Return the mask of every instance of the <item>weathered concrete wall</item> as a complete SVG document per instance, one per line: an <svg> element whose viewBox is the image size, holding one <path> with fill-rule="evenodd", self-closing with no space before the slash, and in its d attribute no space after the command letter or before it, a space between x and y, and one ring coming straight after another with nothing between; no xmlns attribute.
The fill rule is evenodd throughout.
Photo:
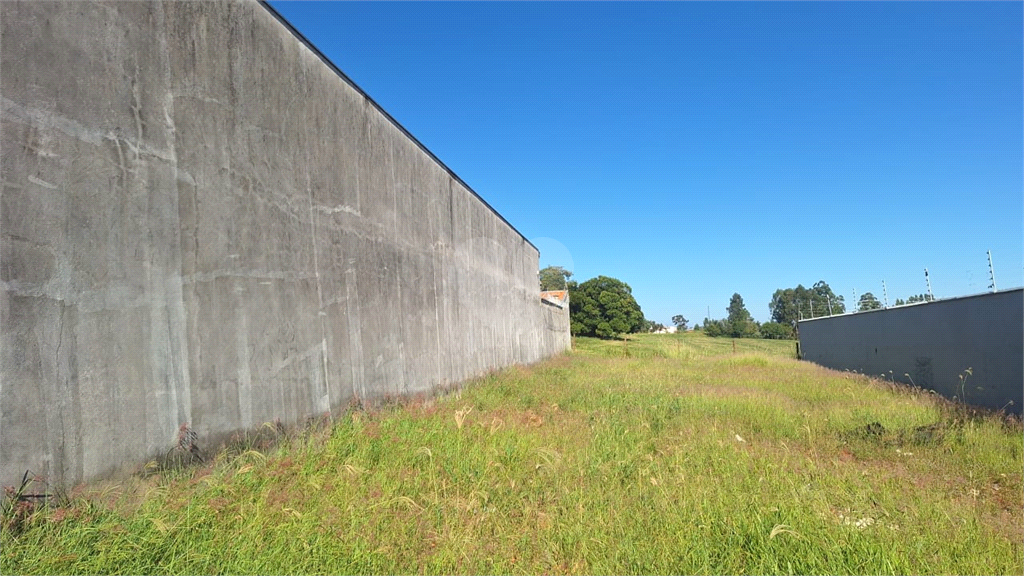
<svg viewBox="0 0 1024 576"><path fill-rule="evenodd" d="M803 358L830 368L854 370L873 376L892 374L895 380L933 390L949 398L962 396L960 376L968 368L973 369L964 386L963 397L971 404L1021 414L1024 393L1024 289L1011 290L860 313L806 320L799 323L800 344Z"/></svg>
<svg viewBox="0 0 1024 576"><path fill-rule="evenodd" d="M108 474L165 452L174 445L179 424L189 423L203 442L277 419L290 423L345 406L353 399L427 392L512 363L530 363L569 348L568 318L540 305L537 284L538 251L469 188L263 6L254 2L25 2L0 2L0 176L0 324L0 484L13 484L27 469L63 486Z"/></svg>

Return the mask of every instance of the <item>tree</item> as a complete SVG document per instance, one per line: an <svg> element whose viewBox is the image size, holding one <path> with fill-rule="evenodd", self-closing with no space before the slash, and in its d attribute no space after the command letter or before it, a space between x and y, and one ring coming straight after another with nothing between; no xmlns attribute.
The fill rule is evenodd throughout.
<svg viewBox="0 0 1024 576"><path fill-rule="evenodd" d="M730 300L726 325L727 335L737 338L752 337L757 337L759 334L759 327L745 307L742 297L738 293L734 293Z"/></svg>
<svg viewBox="0 0 1024 576"><path fill-rule="evenodd" d="M934 300L933 296L929 294L920 294L918 295L910 296L906 302L908 304L920 302L929 302Z"/></svg>
<svg viewBox="0 0 1024 576"><path fill-rule="evenodd" d="M780 289L776 290L769 305L772 321L782 324L793 325L800 319L798 301L802 297L806 298L806 290L801 284L794 288Z"/></svg>
<svg viewBox="0 0 1024 576"><path fill-rule="evenodd" d="M799 319L823 316L831 314L841 314L846 312L844 296L836 295L824 280L820 280L809 289L799 285L794 288L780 289L775 292L769 305L772 316L772 321L793 326Z"/></svg>
<svg viewBox="0 0 1024 576"><path fill-rule="evenodd" d="M653 333L661 331L665 329L665 325L655 321L651 320L644 320L644 326L643 331L650 333Z"/></svg>
<svg viewBox="0 0 1024 576"><path fill-rule="evenodd" d="M726 320L715 320L705 317L702 329L706 336L714 337L729 336L729 331Z"/></svg>
<svg viewBox="0 0 1024 576"><path fill-rule="evenodd" d="M688 320L682 315L676 315L671 318L673 323L677 328L677 332L684 332L687 330L687 326Z"/></svg>
<svg viewBox="0 0 1024 576"><path fill-rule="evenodd" d="M558 290L562 290L567 289L569 279L574 274L560 266L549 266L539 271L538 275L541 291Z"/></svg>
<svg viewBox="0 0 1024 576"><path fill-rule="evenodd" d="M791 325L774 322L763 323L760 328L761 337L765 339L776 339L780 340L785 339L794 339L794 332Z"/></svg>
<svg viewBox="0 0 1024 576"><path fill-rule="evenodd" d="M817 312L820 308L823 316L825 313L832 314L841 314L845 313L845 301L843 296L834 294L832 290L824 280L820 280L811 287L811 300L814 304L815 316L818 316Z"/></svg>
<svg viewBox="0 0 1024 576"><path fill-rule="evenodd" d="M894 306L901 306L906 304L907 302L900 298L897 298L895 302Z"/></svg>
<svg viewBox="0 0 1024 576"><path fill-rule="evenodd" d="M645 320L641 309L633 297L629 285L617 279L604 276L599 276L577 285L574 281L569 283L570 305L570 322L572 334L578 336L595 336L601 338L614 338L621 334L639 332L645 328Z"/></svg>
<svg viewBox="0 0 1024 576"><path fill-rule="evenodd" d="M859 300L858 311L865 311L879 309L881 308L881 304L877 298L870 292L863 293Z"/></svg>

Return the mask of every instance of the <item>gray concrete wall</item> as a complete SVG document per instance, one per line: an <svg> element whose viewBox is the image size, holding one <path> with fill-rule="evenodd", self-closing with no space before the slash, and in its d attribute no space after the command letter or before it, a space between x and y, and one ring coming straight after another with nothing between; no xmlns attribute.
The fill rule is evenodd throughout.
<svg viewBox="0 0 1024 576"><path fill-rule="evenodd" d="M892 374L896 381L915 384L948 397L961 397L971 404L1021 414L1024 393L1024 289L1011 290L872 311L806 320L799 323L799 336L803 359L831 368L853 370L872 376ZM960 376L968 368L972 370L961 392Z"/></svg>
<svg viewBox="0 0 1024 576"><path fill-rule="evenodd" d="M110 474L168 452L182 423L189 423L203 443L275 419L291 424L348 405L351 400L428 392L510 364L534 362L569 348L568 317L539 304L537 250L440 162L263 6L254 2L25 2L0 2L0 177L0 484L14 484L27 469L63 486Z"/></svg>

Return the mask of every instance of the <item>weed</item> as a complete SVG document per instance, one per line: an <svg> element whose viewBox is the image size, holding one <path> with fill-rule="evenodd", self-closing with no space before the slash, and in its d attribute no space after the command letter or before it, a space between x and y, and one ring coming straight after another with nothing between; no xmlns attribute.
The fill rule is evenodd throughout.
<svg viewBox="0 0 1024 576"><path fill-rule="evenodd" d="M10 486L4 488L4 496L0 504L0 530L12 532L16 534L21 532L35 508L35 500L27 496L27 489L31 481L30 472L26 471L20 484L17 488Z"/></svg>
<svg viewBox="0 0 1024 576"><path fill-rule="evenodd" d="M969 378L973 373L972 368L969 367L958 375L959 381L959 395L953 399L958 400L962 404L966 404L966 385Z"/></svg>

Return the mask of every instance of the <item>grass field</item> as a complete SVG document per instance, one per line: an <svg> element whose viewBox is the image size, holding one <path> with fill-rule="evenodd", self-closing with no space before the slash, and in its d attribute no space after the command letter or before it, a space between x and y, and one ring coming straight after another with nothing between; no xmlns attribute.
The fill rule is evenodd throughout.
<svg viewBox="0 0 1024 576"><path fill-rule="evenodd" d="M1021 424L994 417L971 417L947 402L856 374L832 372L794 359L794 342L735 341L690 334L639 336L623 343L578 339L575 352L529 368L513 368L473 382L460 392L429 403L353 412L335 422L282 437L275 445L259 452L243 442L205 464L84 488L65 506L18 512L5 508L0 573L586 573L651 574L683 573L1020 574L1024 571L1024 462Z"/></svg>

